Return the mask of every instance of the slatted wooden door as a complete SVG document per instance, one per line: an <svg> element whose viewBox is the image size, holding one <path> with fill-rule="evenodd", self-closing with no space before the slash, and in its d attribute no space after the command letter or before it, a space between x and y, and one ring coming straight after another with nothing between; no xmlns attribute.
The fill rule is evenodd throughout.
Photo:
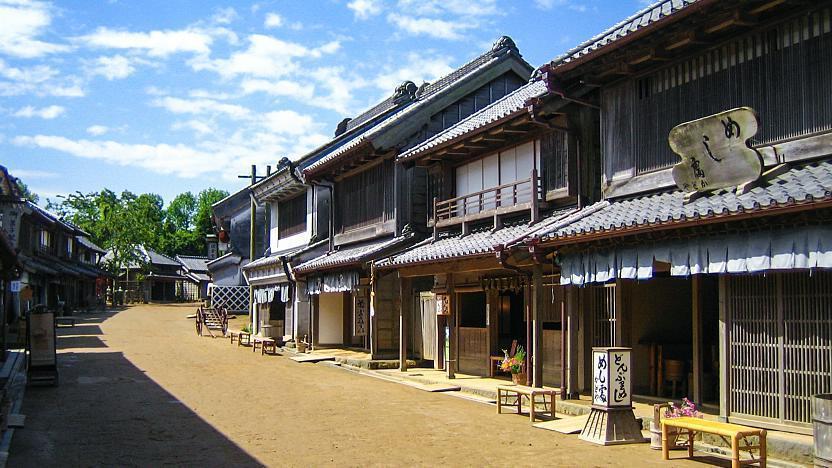
<svg viewBox="0 0 832 468"><path fill-rule="evenodd" d="M414 311L416 316L414 322L414 351L423 359L428 360L432 360L436 359L437 342L437 325L436 304L435 295L431 293L421 293L416 299L418 306Z"/></svg>
<svg viewBox="0 0 832 468"><path fill-rule="evenodd" d="M458 365L460 373L476 375L487 375L488 371L488 336L486 328L464 327L458 327L459 339L459 351L458 349L459 361Z"/></svg>
<svg viewBox="0 0 832 468"><path fill-rule="evenodd" d="M614 338L616 335L616 306L615 302L616 290L615 284L600 286L593 286L588 289L588 305L592 315L592 329L593 333L591 346L596 347L607 347L615 345Z"/></svg>
<svg viewBox="0 0 832 468"><path fill-rule="evenodd" d="M761 422L769 425L807 433L811 431L811 398L814 394L832 391L832 273L824 272L734 276L726 279L725 300L728 324L729 398L729 417L738 422L745 420Z"/></svg>

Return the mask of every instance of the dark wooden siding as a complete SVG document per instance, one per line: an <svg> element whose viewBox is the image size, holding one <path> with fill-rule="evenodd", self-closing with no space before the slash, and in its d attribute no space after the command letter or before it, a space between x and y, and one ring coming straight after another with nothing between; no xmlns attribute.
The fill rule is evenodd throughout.
<svg viewBox="0 0 832 468"><path fill-rule="evenodd" d="M336 198L339 208L336 213L336 221L340 232L384 222L394 218L394 165L392 160L385 160L384 162L364 171L346 178L336 183Z"/></svg>
<svg viewBox="0 0 832 468"><path fill-rule="evenodd" d="M278 207L278 238L282 239L293 235L305 232L307 219L306 212L306 193L286 201L279 202Z"/></svg>
<svg viewBox="0 0 832 468"><path fill-rule="evenodd" d="M541 137L540 143L542 174L545 190L552 190L564 188L568 187L568 138L566 132L562 131L554 131Z"/></svg>
<svg viewBox="0 0 832 468"><path fill-rule="evenodd" d="M644 76L633 78L608 88L602 93L604 170L608 179L618 172L632 170L636 174L669 167L680 160L669 148L667 138L670 129L677 124L739 106L751 106L760 116L761 128L752 143L770 143L832 128L832 36L830 32L830 10L826 8L776 26L766 31L745 36L689 59Z"/></svg>

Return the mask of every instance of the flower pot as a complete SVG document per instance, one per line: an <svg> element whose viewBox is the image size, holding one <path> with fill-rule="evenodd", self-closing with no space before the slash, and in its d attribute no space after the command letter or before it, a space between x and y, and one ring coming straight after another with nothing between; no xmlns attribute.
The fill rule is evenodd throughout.
<svg viewBox="0 0 832 468"><path fill-rule="evenodd" d="M526 375L525 373L512 373L512 382L518 385L525 385L527 380Z"/></svg>

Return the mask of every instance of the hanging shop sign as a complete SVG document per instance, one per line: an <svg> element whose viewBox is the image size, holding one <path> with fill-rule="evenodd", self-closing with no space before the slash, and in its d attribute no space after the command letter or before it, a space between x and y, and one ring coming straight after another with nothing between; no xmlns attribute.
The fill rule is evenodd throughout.
<svg viewBox="0 0 832 468"><path fill-rule="evenodd" d="M353 316L353 336L367 336L367 325L368 321L367 317L368 313L368 300L364 291L360 290L354 295Z"/></svg>
<svg viewBox="0 0 832 468"><path fill-rule="evenodd" d="M670 131L668 141L672 150L683 160L672 168L672 175L677 186L686 192L700 192L732 187L756 180L761 175L763 166L761 157L757 151L750 147L749 140L758 132L759 122L756 112L748 107L740 107L678 125Z"/></svg>
<svg viewBox="0 0 832 468"><path fill-rule="evenodd" d="M446 316L450 315L450 308L449 299L448 295L444 294L436 294L436 314L439 316Z"/></svg>

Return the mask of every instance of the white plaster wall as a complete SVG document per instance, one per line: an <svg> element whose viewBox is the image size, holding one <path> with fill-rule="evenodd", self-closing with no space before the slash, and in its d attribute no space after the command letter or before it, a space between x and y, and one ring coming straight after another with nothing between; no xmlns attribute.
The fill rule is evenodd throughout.
<svg viewBox="0 0 832 468"><path fill-rule="evenodd" d="M319 298L319 314L318 337L318 342L322 344L343 344L343 293L322 293Z"/></svg>
<svg viewBox="0 0 832 468"><path fill-rule="evenodd" d="M310 187L306 193L306 210L307 214L306 231L283 239L278 239L278 202L271 202L271 219L270 242L271 251L276 252L308 245L312 231L312 191Z"/></svg>

